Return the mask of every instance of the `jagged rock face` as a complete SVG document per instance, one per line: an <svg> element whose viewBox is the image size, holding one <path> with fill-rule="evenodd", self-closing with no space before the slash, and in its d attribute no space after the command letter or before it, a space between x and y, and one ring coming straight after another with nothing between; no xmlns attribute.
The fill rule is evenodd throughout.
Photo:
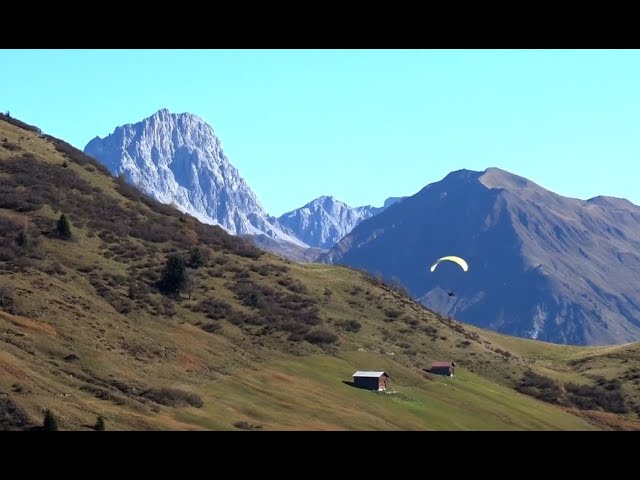
<svg viewBox="0 0 640 480"><path fill-rule="evenodd" d="M137 123L117 127L112 134L104 138L96 137L87 144L84 152L99 160L115 175L124 175L127 180L144 192L164 203L171 204L206 223L217 224L234 234L262 234L306 247L303 242L287 234L270 220L256 196L223 152L220 141L211 126L198 116L186 113L175 115L164 109Z"/></svg>
<svg viewBox="0 0 640 480"><path fill-rule="evenodd" d="M640 207L622 199L604 197L582 200L560 196L526 179L495 168L481 172L463 170L451 173L444 180L429 185L413 196L360 224L322 257L321 261L341 263L381 273L386 278L398 277L409 289L412 295L430 307L460 320L509 334L559 343L596 345L637 341L640 337ZM464 272L454 263L441 264L434 273L428 268L438 257L457 254L469 262L469 272ZM449 290L455 290L455 298L447 295Z"/></svg>
<svg viewBox="0 0 640 480"><path fill-rule="evenodd" d="M364 206L360 207L351 207L340 201L330 196L322 196L300 208L287 213L278 218L278 224L287 229L308 245L319 248L330 248L346 235L352 231L354 227L364 220L378 214L401 199L400 197L386 199L383 207Z"/></svg>

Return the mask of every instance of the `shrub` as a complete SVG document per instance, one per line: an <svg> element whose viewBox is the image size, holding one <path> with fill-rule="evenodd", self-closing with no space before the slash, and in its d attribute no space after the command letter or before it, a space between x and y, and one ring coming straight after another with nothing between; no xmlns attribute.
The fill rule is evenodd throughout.
<svg viewBox="0 0 640 480"><path fill-rule="evenodd" d="M238 421L240 422L236 422L232 425L239 429L244 430L255 430L262 429L262 425L257 425L251 424L245 421Z"/></svg>
<svg viewBox="0 0 640 480"><path fill-rule="evenodd" d="M205 324L201 327L205 332L212 333L216 333L222 329L221 325L219 323L211 322L206 324Z"/></svg>
<svg viewBox="0 0 640 480"><path fill-rule="evenodd" d="M273 272L276 272L276 275L279 275L278 270L274 268L271 264L263 264L259 265L252 265L250 266L250 270L255 272L264 277L270 276Z"/></svg>
<svg viewBox="0 0 640 480"><path fill-rule="evenodd" d="M386 285L396 292L405 297L406 297L410 298L410 294L408 289L401 281L397 276L393 276L391 277L391 281L388 285L387 283Z"/></svg>
<svg viewBox="0 0 640 480"><path fill-rule="evenodd" d="M550 403L558 403L561 399L562 391L559 385L553 380L551 378L545 377L530 370L527 370L524 374L520 384L516 389L520 392Z"/></svg>
<svg viewBox="0 0 640 480"><path fill-rule="evenodd" d="M361 325L358 321L354 320L347 320L339 323L339 324L345 331L352 332L357 332L361 329Z"/></svg>
<svg viewBox="0 0 640 480"><path fill-rule="evenodd" d="M59 237L66 240L71 238L72 234L69 222L64 214L61 214L56 226L56 230Z"/></svg>
<svg viewBox="0 0 640 480"><path fill-rule="evenodd" d="M130 279L129 281L128 292L128 297L130 300L134 300L137 298L138 292L138 288L136 283L134 279Z"/></svg>
<svg viewBox="0 0 640 480"><path fill-rule="evenodd" d="M195 311L204 313L207 318L214 320L229 318L233 313L232 307L226 302L211 298L200 301L197 305L192 308Z"/></svg>
<svg viewBox="0 0 640 480"><path fill-rule="evenodd" d="M330 331L323 329L318 329L308 333L304 336L304 340L310 343L315 344L329 344L338 342L339 338L337 335Z"/></svg>
<svg viewBox="0 0 640 480"><path fill-rule="evenodd" d="M17 258L17 254L15 250L11 248L0 247L0 261L3 262L9 262Z"/></svg>
<svg viewBox="0 0 640 480"><path fill-rule="evenodd" d="M121 314L126 315L132 312L134 308L134 304L127 298L119 298L115 299L111 299L110 302L116 311Z"/></svg>
<svg viewBox="0 0 640 480"><path fill-rule="evenodd" d="M25 130L34 132L40 134L42 133L40 129L36 126L31 125L21 121L9 115L9 111L5 114L0 114L0 120L4 121Z"/></svg>
<svg viewBox="0 0 640 480"><path fill-rule="evenodd" d="M0 285L0 308L7 310L13 306L15 301L15 290L11 287L3 285Z"/></svg>
<svg viewBox="0 0 640 480"><path fill-rule="evenodd" d="M245 270L238 270L237 272L236 270L235 278L238 280L246 279L250 278L250 274L249 271Z"/></svg>
<svg viewBox="0 0 640 480"><path fill-rule="evenodd" d="M161 388L159 389L150 389L143 393L142 396L162 405L176 407L193 406L199 408L203 406L203 401L197 394L188 392L173 388Z"/></svg>
<svg viewBox="0 0 640 480"><path fill-rule="evenodd" d="M363 292L363 290L360 286L356 285L355 285L350 292L350 294L356 296Z"/></svg>
<svg viewBox="0 0 640 480"><path fill-rule="evenodd" d="M109 170L95 159L86 154L80 150L65 142L49 135L44 135L44 138L53 143L56 150L61 153L70 160L75 163L83 166L90 165L104 174L110 175Z"/></svg>
<svg viewBox="0 0 640 480"><path fill-rule="evenodd" d="M105 421L104 417L100 416L99 415L94 426L94 430L97 431L105 431L106 429Z"/></svg>
<svg viewBox="0 0 640 480"><path fill-rule="evenodd" d="M8 398L0 398L0 432L4 429L7 430L16 429L27 426L30 422L27 413L17 404Z"/></svg>
<svg viewBox="0 0 640 480"><path fill-rule="evenodd" d="M262 256L263 252L258 248L248 242L243 240L241 244L235 248L234 254L235 253L240 256L254 260L258 259Z"/></svg>
<svg viewBox="0 0 640 480"><path fill-rule="evenodd" d="M13 391L16 393L20 393L25 392L25 388L22 384L16 383L15 382L12 386Z"/></svg>
<svg viewBox="0 0 640 480"><path fill-rule="evenodd" d="M304 341L304 335L297 333L292 333L286 338L290 341L295 342L301 342L303 339Z"/></svg>
<svg viewBox="0 0 640 480"><path fill-rule="evenodd" d="M225 255L217 255L214 260L215 263L219 265L224 265L228 263L229 261L229 257Z"/></svg>
<svg viewBox="0 0 640 480"><path fill-rule="evenodd" d="M415 328L419 325L419 321L415 318L409 315L404 315L402 319L405 323L413 328Z"/></svg>
<svg viewBox="0 0 640 480"><path fill-rule="evenodd" d="M309 332L311 328L310 326L303 323L299 323L295 321L291 320L285 320L278 325L279 329L283 331L298 334L303 335Z"/></svg>
<svg viewBox="0 0 640 480"><path fill-rule="evenodd" d="M385 309L385 314L388 319L395 319L399 317L402 313L402 311L401 310L393 309L387 309L386 311Z"/></svg>
<svg viewBox="0 0 640 480"><path fill-rule="evenodd" d="M607 382L603 380L602 385L582 385L571 383L565 385L568 395L568 400L575 406L581 409L595 409L600 408L605 411L615 413L628 413L630 409L626 402L626 398L621 388L621 382L615 380Z"/></svg>
<svg viewBox="0 0 640 480"><path fill-rule="evenodd" d="M166 298L164 298L162 303L164 315L168 317L172 317L176 315L177 311L176 313L175 305L172 301Z"/></svg>
<svg viewBox="0 0 640 480"><path fill-rule="evenodd" d="M428 335L434 337L432 336L437 336L438 332L437 328L434 327L430 325L423 325L422 330Z"/></svg>
<svg viewBox="0 0 640 480"><path fill-rule="evenodd" d="M506 358L508 358L512 356L512 354L508 351L503 350L499 348L498 348L494 350L497 354L502 356Z"/></svg>
<svg viewBox="0 0 640 480"><path fill-rule="evenodd" d="M295 280L288 277L278 280L278 284L285 287L289 290L294 293L304 294L307 293L307 289L299 280Z"/></svg>
<svg viewBox="0 0 640 480"><path fill-rule="evenodd" d="M20 147L17 145L13 143L9 142L5 139L2 144L2 147L12 152L14 152L20 150Z"/></svg>
<svg viewBox="0 0 640 480"><path fill-rule="evenodd" d="M193 247L189 253L189 258L188 263L189 267L196 269L204 266L208 263L209 255L207 250L201 247Z"/></svg>

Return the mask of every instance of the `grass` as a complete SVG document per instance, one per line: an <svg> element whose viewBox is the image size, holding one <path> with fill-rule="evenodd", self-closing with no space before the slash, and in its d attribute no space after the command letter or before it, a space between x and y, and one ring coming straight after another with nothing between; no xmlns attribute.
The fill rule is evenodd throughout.
<svg viewBox="0 0 640 480"><path fill-rule="evenodd" d="M215 398L214 406L203 411L202 421L207 422L214 418L218 423L243 421L261 426L265 429L376 430L587 430L595 428L584 420L559 409L495 384L463 369L454 378L434 376L430 381L408 368L401 368L394 362L372 354L353 352L338 357L314 356L303 359L274 361L258 370L248 370L206 387L206 394ZM393 387L386 393L373 392L355 388L346 384L358 364L376 364L394 372Z"/></svg>
<svg viewBox="0 0 640 480"><path fill-rule="evenodd" d="M0 312L0 391L23 409L34 425L41 422L44 409L50 408L58 417L61 430L90 428L99 414L105 417L109 430L296 429L543 429L636 428L640 392L633 365L640 365L638 345L606 348L563 347L499 335L441 317L368 276L344 267L314 264L297 264L254 249L216 227L204 226L177 211L139 197L76 153L66 154L41 135L0 121L0 140L7 139L10 149L0 146L0 180L10 185L18 175L25 186L6 190L16 198L11 208L0 208L0 250L11 258L0 264L0 284L16 292L10 306ZM515 391L524 373L530 369L555 381L596 384L598 375L614 378L625 376L622 387L633 410L625 415L583 411L545 403ZM195 244L205 249L210 261L192 273L194 290L170 299L159 292L154 281L170 253L187 254ZM353 371L381 368L391 373L394 394L376 394L345 385ZM202 406L176 406L144 392L171 389L201 397ZM459 374L451 379L424 374L434 360L456 360ZM61 212L68 215L74 236L66 242L49 234ZM39 240L31 250L15 246L16 229L24 229ZM337 336L337 342L313 344L312 331L324 331ZM24 197L24 191L51 193L48 198ZM150 225L144 235L134 229L137 224ZM247 297L247 284L261 295ZM25 211L20 201L40 206ZM72 363L63 359L72 353L80 358ZM40 172L36 175L23 175L30 168ZM356 321L360 328L343 328ZM135 286L134 298L130 298L130 284Z"/></svg>

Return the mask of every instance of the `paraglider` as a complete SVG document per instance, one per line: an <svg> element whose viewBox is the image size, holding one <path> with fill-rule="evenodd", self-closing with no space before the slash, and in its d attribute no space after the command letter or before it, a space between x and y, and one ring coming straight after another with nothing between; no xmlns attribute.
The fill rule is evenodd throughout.
<svg viewBox="0 0 640 480"><path fill-rule="evenodd" d="M463 259L459 257L455 256L446 256L438 259L431 267L430 272L434 272L436 268L441 262L445 261L449 261L457 263L465 272L468 271L468 266L467 262Z"/></svg>
<svg viewBox="0 0 640 480"><path fill-rule="evenodd" d="M449 261L453 262L457 264L462 268L464 272L468 272L468 266L467 262L463 259L459 257L455 256L446 256L439 258L431 267L429 271L434 272L439 264L445 261ZM447 292L449 297L455 297L455 293L451 290Z"/></svg>

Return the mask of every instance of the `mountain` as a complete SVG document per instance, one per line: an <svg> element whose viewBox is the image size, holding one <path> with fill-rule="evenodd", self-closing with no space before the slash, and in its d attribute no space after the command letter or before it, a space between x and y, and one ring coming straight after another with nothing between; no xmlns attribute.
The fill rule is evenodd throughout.
<svg viewBox="0 0 640 480"><path fill-rule="evenodd" d="M628 342L640 338L640 232L640 207L622 199L598 197L586 201L557 195L524 178L496 168L490 168L483 172L463 170L451 173L441 181L429 185L393 208L363 222L324 256L322 260L355 266L383 274L385 278L398 277L409 289L412 295L438 311L476 325L514 335L567 344L604 344ZM454 264L443 264L432 274L428 268L434 260L445 255L457 255L466 259L470 267L466 274ZM454 289L455 298L445 294Z"/></svg>
<svg viewBox="0 0 640 480"><path fill-rule="evenodd" d="M382 208L383 210L407 197L390 197L385 200L385 201Z"/></svg>
<svg viewBox="0 0 640 480"><path fill-rule="evenodd" d="M269 237L263 234L261 235L242 235L243 238L249 241L257 247L275 254L282 257L293 261L305 263L314 262L323 254L327 253L327 249L312 247L302 247L293 243L286 241Z"/></svg>
<svg viewBox="0 0 640 480"><path fill-rule="evenodd" d="M402 199L402 197L388 198L382 207L365 206L353 208L331 196L321 196L302 207L284 214L277 219L279 224L310 246L324 249L330 248L351 231L362 221L383 211L391 205Z"/></svg>
<svg viewBox="0 0 640 480"><path fill-rule="evenodd" d="M256 196L224 153L219 139L212 128L200 117L188 113L172 114L165 108L140 122L117 127L112 134L104 138L96 137L86 145L84 152L102 162L113 175L124 175L127 181L162 203L170 204L206 223L219 225L234 234L264 234L272 238L286 241L302 247L307 247L296 238L284 232L268 220L268 216Z"/></svg>
<svg viewBox="0 0 640 480"><path fill-rule="evenodd" d="M70 145L16 119L0 114L0 430L40 430L45 410L52 411L61 430L92 430L99 415L108 430L551 430L639 429L640 389L636 381L640 350L637 344L605 349L568 348L495 334L442 317L372 277L345 267L317 264L296 264L259 250L243 240L143 194ZM392 376L392 391L376 394L351 386L352 374L358 370L384 370ZM432 361L455 360L457 365L454 379L428 373ZM190 265L187 284L166 281L176 278L184 261ZM593 384L594 372L603 377ZM577 381L580 395L572 395Z"/></svg>

